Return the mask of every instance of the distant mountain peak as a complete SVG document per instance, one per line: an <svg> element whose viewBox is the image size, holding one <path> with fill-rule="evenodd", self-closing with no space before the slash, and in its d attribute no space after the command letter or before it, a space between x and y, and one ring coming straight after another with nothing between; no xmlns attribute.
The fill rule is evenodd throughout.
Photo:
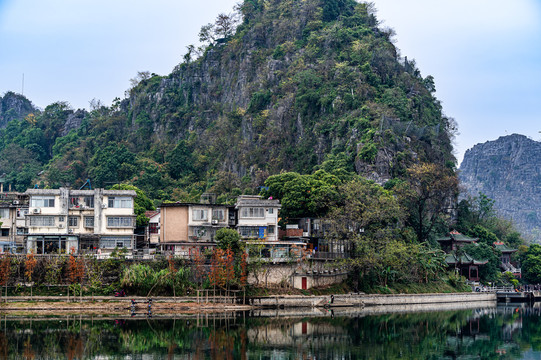
<svg viewBox="0 0 541 360"><path fill-rule="evenodd" d="M463 186L470 195L475 196L482 193L495 200L495 207L500 215L513 221L519 229L533 240L541 239L541 143L519 133L500 137L496 140L478 144L466 151L463 161L460 168L459 177Z"/></svg>

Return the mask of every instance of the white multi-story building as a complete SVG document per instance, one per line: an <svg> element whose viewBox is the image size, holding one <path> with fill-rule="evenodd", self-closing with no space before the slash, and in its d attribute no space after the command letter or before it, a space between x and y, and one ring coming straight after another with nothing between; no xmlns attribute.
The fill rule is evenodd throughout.
<svg viewBox="0 0 541 360"><path fill-rule="evenodd" d="M16 252L24 247L24 236L27 232L25 225L25 216L28 212L28 202L27 198L23 193L9 192L0 192L0 252Z"/></svg>
<svg viewBox="0 0 541 360"><path fill-rule="evenodd" d="M267 199L261 199L261 196L253 195L242 195L238 197L235 207L237 211L238 221L236 226L239 233L243 239L263 239L269 241L278 241L278 213L281 206L279 200Z"/></svg>
<svg viewBox="0 0 541 360"><path fill-rule="evenodd" d="M30 197L29 212L26 218L26 224L28 228L27 243L27 252L32 251L37 254L58 253L68 253L72 251L91 251L98 250L111 251L116 248L134 249L134 231L136 220L134 212L134 199L137 193L132 190L72 190L64 188L59 189L30 189L25 192Z"/></svg>

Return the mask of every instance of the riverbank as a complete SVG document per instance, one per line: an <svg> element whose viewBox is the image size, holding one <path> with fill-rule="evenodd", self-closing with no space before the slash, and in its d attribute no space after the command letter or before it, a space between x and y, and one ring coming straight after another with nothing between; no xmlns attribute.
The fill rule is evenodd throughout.
<svg viewBox="0 0 541 360"><path fill-rule="evenodd" d="M488 293L453 293L451 294L404 294L382 295L356 294L337 294L332 297L328 295L311 296L295 295L281 295L252 297L246 299L246 304L234 303L231 299L221 298L213 302L199 301L193 297L152 297L151 313L200 313L232 311L240 311L270 308L297 308L301 307L312 308L359 308L379 306L431 305L476 302L496 303L496 294ZM143 297L124 298L112 297L89 297L73 298L69 303L65 297L8 297L7 302L0 303L0 312L48 312L52 311L90 313L127 313L133 310L140 313L148 311L147 299ZM135 306L132 310L131 302L132 298L135 302Z"/></svg>

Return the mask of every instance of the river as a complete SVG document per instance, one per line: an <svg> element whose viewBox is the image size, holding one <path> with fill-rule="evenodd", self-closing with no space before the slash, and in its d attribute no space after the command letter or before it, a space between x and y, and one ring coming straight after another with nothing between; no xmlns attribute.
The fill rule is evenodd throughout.
<svg viewBox="0 0 541 360"><path fill-rule="evenodd" d="M479 308L440 311L388 312L381 308L377 311L363 310L275 310L234 313L187 315L178 314L153 316L145 313L109 316L55 315L40 316L0 314L0 359L273 359L451 359L541 359L541 317L539 303L532 307L522 305L510 306L494 306L489 303Z"/></svg>

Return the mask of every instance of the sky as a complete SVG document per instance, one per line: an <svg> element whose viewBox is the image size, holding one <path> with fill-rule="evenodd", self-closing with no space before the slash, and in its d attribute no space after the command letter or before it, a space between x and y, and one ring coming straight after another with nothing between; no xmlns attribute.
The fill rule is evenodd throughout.
<svg viewBox="0 0 541 360"><path fill-rule="evenodd" d="M90 100L95 99L109 105L116 96L122 99L131 79L141 70L167 76L180 61L188 45L197 43L197 35L201 26L213 21L220 12L230 13L238 0L209 0L197 1L175 0L0 0L0 97L7 91L22 92L40 109L56 101L67 101L74 108L88 108ZM514 133L520 133L536 140L541 140L541 58L541 0L374 0L382 26L396 30L395 43L402 55L415 60L423 76L434 75L437 90L436 95L442 103L445 114L458 122L458 133L454 141L455 154L460 162L466 150L476 144Z"/></svg>

